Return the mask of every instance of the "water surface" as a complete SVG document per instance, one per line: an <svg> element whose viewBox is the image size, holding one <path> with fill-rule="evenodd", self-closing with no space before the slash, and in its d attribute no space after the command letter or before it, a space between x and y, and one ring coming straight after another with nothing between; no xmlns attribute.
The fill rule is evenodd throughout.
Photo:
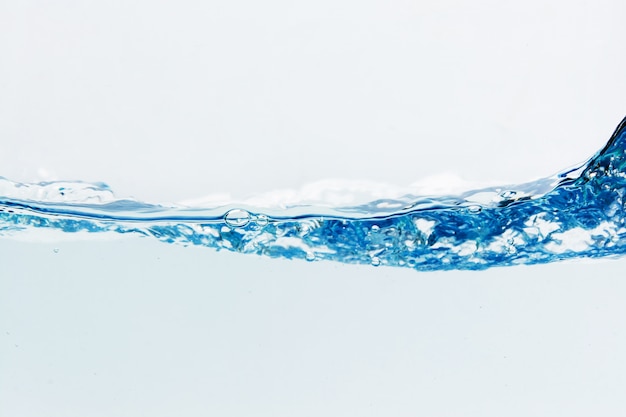
<svg viewBox="0 0 626 417"><path fill-rule="evenodd" d="M71 233L105 233L132 234L155 238L170 244L197 245L216 249L288 259L329 260L347 263L407 267L419 270L484 269L496 266L543 263L573 258L619 257L625 252L624 197L626 186L626 119L623 119L606 145L583 165L563 171L555 176L519 185L475 189L456 195L423 196L408 194L378 199L355 205L320 204L316 205L290 204L279 208L257 207L233 203L207 207L157 204L119 198L105 185L80 182L45 182L34 184L24 184L0 179L0 236L15 236L42 229Z"/></svg>

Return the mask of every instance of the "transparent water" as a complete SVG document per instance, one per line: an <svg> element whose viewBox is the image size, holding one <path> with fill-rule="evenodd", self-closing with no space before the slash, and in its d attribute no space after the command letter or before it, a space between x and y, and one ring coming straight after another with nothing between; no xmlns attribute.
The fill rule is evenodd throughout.
<svg viewBox="0 0 626 417"><path fill-rule="evenodd" d="M116 240L29 242L0 239L0 411L10 416L188 416L221 415L302 416L333 415L415 415L416 410L439 416L555 415L618 415L625 407L626 374L622 356L626 346L624 258L617 261L569 262L476 271L418 272L404 268L383 268L327 262L295 262L175 245L127 236Z"/></svg>
<svg viewBox="0 0 626 417"><path fill-rule="evenodd" d="M103 233L132 234L155 238L167 243L204 246L214 249L289 259L324 260L380 266L403 266L419 270L484 269L495 266L544 263L572 258L593 258L622 255L625 251L626 123L624 118L604 148L583 165L560 173L554 177L516 186L506 186L472 190L456 196L425 196L405 195L393 198L382 198L355 206L309 206L296 203L278 210L243 206L233 203L215 207L174 207L116 198L107 185L61 182L23 184L0 180L0 235L14 236L37 229L50 229L67 233Z"/></svg>

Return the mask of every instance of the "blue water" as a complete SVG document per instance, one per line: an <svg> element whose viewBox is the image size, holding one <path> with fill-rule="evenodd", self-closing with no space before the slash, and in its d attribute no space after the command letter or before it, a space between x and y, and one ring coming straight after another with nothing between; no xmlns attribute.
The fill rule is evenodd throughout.
<svg viewBox="0 0 626 417"><path fill-rule="evenodd" d="M357 206L298 206L275 211L235 205L205 208L158 205L117 198L106 185L77 182L57 182L22 184L0 178L0 236L13 236L40 229L56 230L68 234L80 232L132 234L155 238L167 243L205 246L209 248L288 259L329 260L347 263L408 267L418 270L480 270L496 266L543 263L575 258L619 257L626 252L625 204L626 178L626 117L605 146L585 164L552 177L516 186L494 187L469 191L455 196L422 196L406 195L400 198L381 199Z"/></svg>

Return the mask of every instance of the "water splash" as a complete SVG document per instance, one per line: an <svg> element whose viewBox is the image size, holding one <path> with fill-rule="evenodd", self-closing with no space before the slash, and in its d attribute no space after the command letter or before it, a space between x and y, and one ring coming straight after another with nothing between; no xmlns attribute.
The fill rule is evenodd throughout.
<svg viewBox="0 0 626 417"><path fill-rule="evenodd" d="M58 182L22 184L0 178L0 236L7 236L42 228L71 233L81 232L98 233L106 232L125 233L154 237L164 242L204 246L217 249L291 259L330 260L348 263L409 267L417 270L484 269L495 266L544 263L571 258L593 258L623 255L626 251L625 205L626 179L626 119L624 119L604 148L585 164L552 177L513 187L493 187L470 191L454 196L421 197L413 195L375 200L357 206L294 206L282 209L264 210L239 205L204 208L154 205L126 199L117 199L105 184Z"/></svg>

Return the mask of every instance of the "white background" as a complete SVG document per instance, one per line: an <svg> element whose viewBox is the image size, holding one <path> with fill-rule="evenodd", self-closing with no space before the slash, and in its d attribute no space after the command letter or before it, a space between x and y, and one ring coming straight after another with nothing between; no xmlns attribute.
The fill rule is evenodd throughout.
<svg viewBox="0 0 626 417"><path fill-rule="evenodd" d="M519 2L487 1L340 1L292 2L271 0L262 2L146 1L40 1L0 2L0 136L5 150L0 155L3 176L18 181L49 179L104 181L124 196L163 201L224 192L242 196L329 178L372 180L407 185L428 175L451 172L471 181L499 180L505 183L528 181L583 161L601 147L624 114L623 97L626 81L623 75L624 5L618 1Z"/></svg>
<svg viewBox="0 0 626 417"><path fill-rule="evenodd" d="M357 1L271 2L138 1L0 1L0 175L16 181L62 180L107 181L119 195L168 202L221 192L241 196L333 178L381 181L404 186L432 174L452 173L470 181L516 183L547 175L583 161L600 149L625 113L624 47L626 6L620 1L521 2L485 1ZM275 260L170 246L148 241L25 243L2 239L0 249L0 414L15 416L373 415L484 416L624 415L626 325L624 261L499 269L478 273L419 273L403 270Z"/></svg>

